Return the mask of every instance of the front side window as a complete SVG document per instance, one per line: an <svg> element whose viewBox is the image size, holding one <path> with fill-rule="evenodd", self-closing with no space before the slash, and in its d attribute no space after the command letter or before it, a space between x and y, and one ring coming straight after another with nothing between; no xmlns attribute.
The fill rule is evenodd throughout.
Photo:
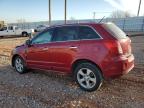
<svg viewBox="0 0 144 108"><path fill-rule="evenodd" d="M7 27L3 27L0 31L4 31L7 30Z"/></svg>
<svg viewBox="0 0 144 108"><path fill-rule="evenodd" d="M54 30L52 29L50 29L41 33L32 40L32 44L43 44L51 42L52 37L53 33Z"/></svg>
<svg viewBox="0 0 144 108"><path fill-rule="evenodd" d="M79 38L82 39L95 39L100 38L98 34L91 28L86 26L80 26L79 29Z"/></svg>
<svg viewBox="0 0 144 108"><path fill-rule="evenodd" d="M67 41L76 40L77 36L77 27L73 26L65 26L63 27L58 27L56 31L56 33L53 39L53 41Z"/></svg>

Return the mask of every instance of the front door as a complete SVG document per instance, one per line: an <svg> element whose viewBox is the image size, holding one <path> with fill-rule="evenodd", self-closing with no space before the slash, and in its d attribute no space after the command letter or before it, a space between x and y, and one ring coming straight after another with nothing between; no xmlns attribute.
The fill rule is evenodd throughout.
<svg viewBox="0 0 144 108"><path fill-rule="evenodd" d="M33 68L48 69L50 69L50 65L51 53L49 49L49 43L51 42L53 31L53 29L49 29L49 30L43 32L38 35L34 38L32 40L31 44L27 49L27 58L26 56L28 66L32 67Z"/></svg>
<svg viewBox="0 0 144 108"><path fill-rule="evenodd" d="M3 27L0 31L0 36L4 36L8 35L8 28L7 27Z"/></svg>

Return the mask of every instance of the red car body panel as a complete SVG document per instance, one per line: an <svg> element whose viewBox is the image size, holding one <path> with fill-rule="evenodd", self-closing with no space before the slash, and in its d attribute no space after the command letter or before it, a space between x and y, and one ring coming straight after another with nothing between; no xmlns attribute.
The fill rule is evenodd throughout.
<svg viewBox="0 0 144 108"><path fill-rule="evenodd" d="M131 46L130 44L131 42L129 38L124 39L120 39L118 40L113 37L102 25L103 24L78 24L80 25L84 25L89 26L96 30L96 31L101 37L101 39L87 40L81 40L62 42L52 42L45 44L39 45L33 45L30 47L26 46L28 45L23 45L15 49L17 50L12 52L13 57L16 55L20 55L24 60L29 68L36 69L44 69L49 70L60 71L63 73L71 74L72 72L72 67L76 60L87 60L92 62L96 64L100 69L105 79L114 78L120 76L129 72L134 66L134 57L131 53ZM115 48L114 44L118 45L117 44L117 42L119 43L123 51L123 54L112 53L116 52L117 46Z"/></svg>

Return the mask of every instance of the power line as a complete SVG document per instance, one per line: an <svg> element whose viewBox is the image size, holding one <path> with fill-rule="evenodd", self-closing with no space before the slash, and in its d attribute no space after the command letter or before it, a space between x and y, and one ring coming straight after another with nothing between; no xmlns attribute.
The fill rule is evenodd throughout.
<svg viewBox="0 0 144 108"><path fill-rule="evenodd" d="M99 12L95 11L95 13L101 14L102 13L113 13L111 12L106 11L102 12Z"/></svg>

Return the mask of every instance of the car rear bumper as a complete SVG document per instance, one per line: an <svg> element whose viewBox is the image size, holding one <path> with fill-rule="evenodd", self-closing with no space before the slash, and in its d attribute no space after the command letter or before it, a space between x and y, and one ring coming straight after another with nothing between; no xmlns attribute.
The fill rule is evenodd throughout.
<svg viewBox="0 0 144 108"><path fill-rule="evenodd" d="M134 68L134 57L131 53L131 55L127 57L128 56L120 56L112 60L114 61L110 62L110 65L108 66L109 68L104 71L104 75L105 79L116 78L128 73Z"/></svg>
<svg viewBox="0 0 144 108"><path fill-rule="evenodd" d="M134 56L132 55L130 56L129 57L125 59L125 56L123 61L123 58L122 60L123 64L122 62L123 65L123 67L122 71L123 69L122 74L126 74L134 68Z"/></svg>

